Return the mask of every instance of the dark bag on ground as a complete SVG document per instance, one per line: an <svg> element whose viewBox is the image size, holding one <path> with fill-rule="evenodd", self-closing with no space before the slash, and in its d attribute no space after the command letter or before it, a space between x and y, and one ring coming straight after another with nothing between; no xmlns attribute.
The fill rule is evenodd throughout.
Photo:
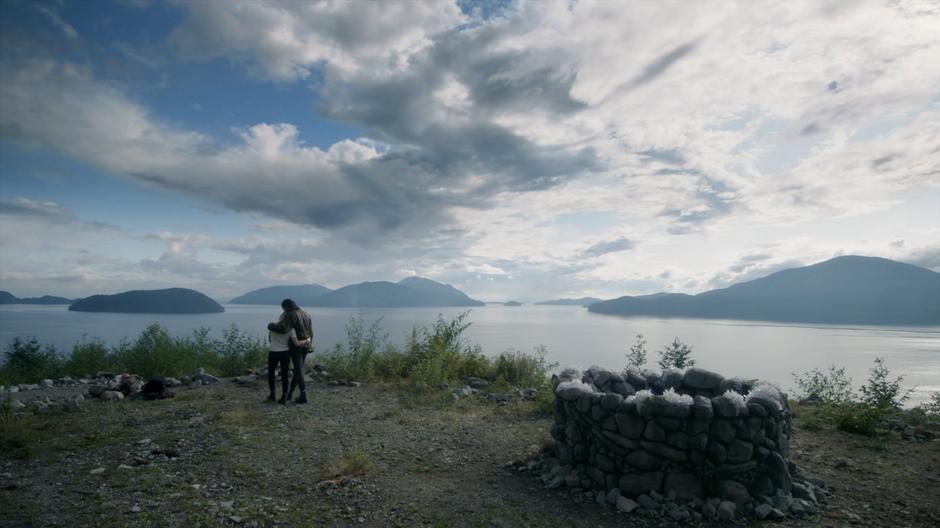
<svg viewBox="0 0 940 528"><path fill-rule="evenodd" d="M175 394L167 388L163 379L155 378L150 380L143 386L142 391L145 399L151 400L160 399L172 398Z"/></svg>

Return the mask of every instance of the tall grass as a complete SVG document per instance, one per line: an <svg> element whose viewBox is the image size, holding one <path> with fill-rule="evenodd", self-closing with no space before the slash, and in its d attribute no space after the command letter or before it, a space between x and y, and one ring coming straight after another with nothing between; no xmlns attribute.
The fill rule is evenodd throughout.
<svg viewBox="0 0 940 528"><path fill-rule="evenodd" d="M545 347L537 347L534 355L516 351L507 351L492 359L486 356L478 345L468 342L464 337L465 331L470 327L469 314L464 312L449 320L439 316L431 327L413 327L403 346L397 348L379 328L380 320L367 325L360 315L351 317L346 327L346 345L338 344L328 351L314 354L314 361L324 364L328 371L337 377L365 381L410 381L412 386L423 388L433 387L443 382L463 382L469 377L479 377L501 385L513 385L527 388L532 387L550 395L550 371L558 365L547 363Z"/></svg>

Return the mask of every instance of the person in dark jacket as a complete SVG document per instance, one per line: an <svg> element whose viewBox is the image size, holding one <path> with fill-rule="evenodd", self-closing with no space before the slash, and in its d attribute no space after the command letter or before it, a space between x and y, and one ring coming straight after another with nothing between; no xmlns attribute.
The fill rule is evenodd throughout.
<svg viewBox="0 0 940 528"><path fill-rule="evenodd" d="M293 346L289 349L293 375L288 392L287 399L291 398L295 388L299 387L300 392L299 396L295 401L299 403L307 403L307 393L303 370L307 354L313 350L312 339L312 322L310 316L291 299L284 299L281 304L283 311L277 323L268 323L268 329L273 332L284 333L294 330L298 341L308 340L306 344L301 346Z"/></svg>

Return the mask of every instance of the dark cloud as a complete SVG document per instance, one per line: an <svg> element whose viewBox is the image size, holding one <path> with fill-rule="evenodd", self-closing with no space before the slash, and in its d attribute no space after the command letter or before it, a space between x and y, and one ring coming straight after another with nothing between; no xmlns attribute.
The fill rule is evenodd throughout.
<svg viewBox="0 0 940 528"><path fill-rule="evenodd" d="M754 264L745 263L740 261L730 266L728 272L721 272L712 277L707 283L708 286L714 288L723 288L731 285L764 277L781 270L804 266L805 262L795 259L788 259L774 263ZM765 261L769 259L761 259Z"/></svg>
<svg viewBox="0 0 940 528"><path fill-rule="evenodd" d="M822 132L822 129L818 123L814 122L807 125L801 130L800 134L805 136L808 135L818 134L818 133Z"/></svg>
<svg viewBox="0 0 940 528"><path fill-rule="evenodd" d="M676 165L683 165L686 163L686 159L678 149L647 149L638 153L642 159ZM668 171L678 172L677 170L669 169L662 169L663 173L669 173Z"/></svg>
<svg viewBox="0 0 940 528"><path fill-rule="evenodd" d="M940 270L940 245L918 249L912 252L906 257L901 260L910 264L937 271Z"/></svg>
<svg viewBox="0 0 940 528"><path fill-rule="evenodd" d="M52 202L41 202L21 197L11 200L0 200L0 215L7 215L33 219L53 224L64 225L75 225L81 227L98 230L121 230L116 226L102 222L81 220L70 210Z"/></svg>
<svg viewBox="0 0 940 528"><path fill-rule="evenodd" d="M682 44L656 58L647 65L639 75L630 82L630 87L635 87L650 82L661 75L677 62L695 50L698 44L697 40L693 40Z"/></svg>
<svg viewBox="0 0 940 528"><path fill-rule="evenodd" d="M686 234L694 232L700 229L700 225L713 219L727 215L731 213L736 199L732 190L725 182L694 172L689 175L698 178L698 184L688 205L683 208L667 208L660 211L659 216L669 218L673 221L668 230L671 234Z"/></svg>
<svg viewBox="0 0 940 528"><path fill-rule="evenodd" d="M872 160L871 165L874 170L882 166L891 162L895 159L895 156L889 154L876 159Z"/></svg>
<svg viewBox="0 0 940 528"><path fill-rule="evenodd" d="M628 250L634 248L634 242L626 238L619 238L614 240L599 242L592 245L583 252L584 256L598 257L606 254Z"/></svg>

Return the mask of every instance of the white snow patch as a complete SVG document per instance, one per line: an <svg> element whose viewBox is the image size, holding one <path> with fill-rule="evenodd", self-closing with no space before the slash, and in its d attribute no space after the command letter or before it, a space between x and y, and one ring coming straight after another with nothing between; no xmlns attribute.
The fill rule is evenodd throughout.
<svg viewBox="0 0 940 528"><path fill-rule="evenodd" d="M691 406L693 403L693 398L689 395L677 393L674 389L670 388L664 391L663 395L667 402L677 405L682 405Z"/></svg>
<svg viewBox="0 0 940 528"><path fill-rule="evenodd" d="M559 394L563 391L570 389L575 389L583 392L590 393L594 393L595 391L592 385L584 383L578 380L572 380L559 383L555 390L555 394Z"/></svg>
<svg viewBox="0 0 940 528"><path fill-rule="evenodd" d="M732 390L728 390L722 395L720 397L732 403L736 407L743 410L746 406L744 396Z"/></svg>
<svg viewBox="0 0 940 528"><path fill-rule="evenodd" d="M752 399L759 399L772 402L776 405L777 410L782 410L781 402L783 399L782 395L778 387L768 382L759 382L750 392L745 401L749 401Z"/></svg>

